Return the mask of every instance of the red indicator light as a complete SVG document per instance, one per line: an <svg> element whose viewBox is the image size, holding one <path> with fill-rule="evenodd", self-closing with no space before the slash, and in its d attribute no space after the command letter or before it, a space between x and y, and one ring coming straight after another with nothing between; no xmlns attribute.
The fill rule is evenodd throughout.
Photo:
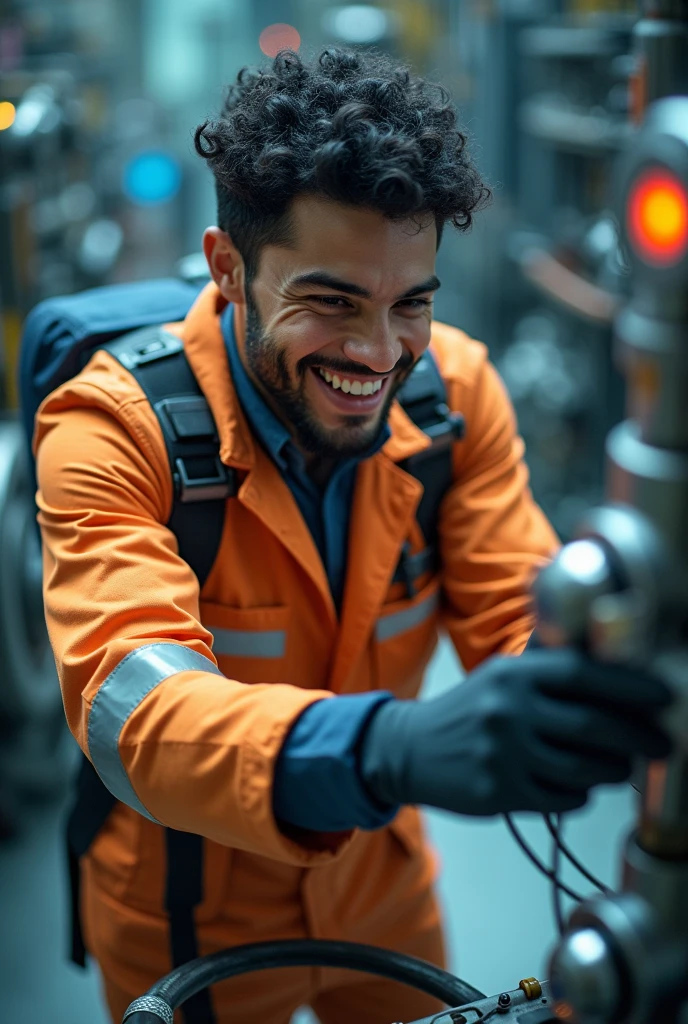
<svg viewBox="0 0 688 1024"><path fill-rule="evenodd" d="M649 263L661 266L668 266L679 261L688 252L688 197L685 187L679 179L663 168L647 172L634 183L629 198L627 209L627 224L630 241L640 257Z"/></svg>
<svg viewBox="0 0 688 1024"><path fill-rule="evenodd" d="M273 59L282 49L298 50L302 41L300 35L296 28L287 24L278 23L267 26L261 33L259 37L259 45L262 52Z"/></svg>

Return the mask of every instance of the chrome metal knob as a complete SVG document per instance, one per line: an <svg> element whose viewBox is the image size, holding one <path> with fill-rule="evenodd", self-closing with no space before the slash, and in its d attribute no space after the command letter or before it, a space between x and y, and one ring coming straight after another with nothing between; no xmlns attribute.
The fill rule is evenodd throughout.
<svg viewBox="0 0 688 1024"><path fill-rule="evenodd" d="M582 643L587 637L591 609L596 600L615 591L617 585L604 548L596 541L591 539L580 539L564 546L551 563L542 570L535 581L533 588L538 612L538 635L545 644L553 646Z"/></svg>
<svg viewBox="0 0 688 1024"><path fill-rule="evenodd" d="M565 936L555 951L550 964L550 980L552 992L559 1013L579 1024L612 1024L617 1019L622 997L622 982L612 949L605 938L593 928L585 928Z"/></svg>

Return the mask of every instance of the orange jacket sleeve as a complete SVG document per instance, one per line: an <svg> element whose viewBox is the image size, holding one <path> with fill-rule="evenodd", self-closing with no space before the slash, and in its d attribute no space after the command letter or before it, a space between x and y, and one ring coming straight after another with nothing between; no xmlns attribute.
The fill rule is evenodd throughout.
<svg viewBox="0 0 688 1024"><path fill-rule="evenodd" d="M463 412L467 426L465 438L454 446L454 484L442 504L439 523L445 599L444 622L464 667L468 670L493 653L516 654L523 650L535 624L529 589L534 573L553 556L559 545L558 538L532 496L528 485L529 475L524 459L525 444L518 435L513 407L497 371L488 360L486 347L452 328L438 325L437 344L451 408Z"/></svg>
<svg viewBox="0 0 688 1024"><path fill-rule="evenodd" d="M164 443L154 413L143 396L110 356L97 354L83 377L65 385L45 401L38 414L36 437L39 519L44 547L44 595L47 623L58 670L69 727L84 751L94 760L90 724L104 686L128 712L123 727L103 756L115 761L122 787L131 789L131 804L163 825L203 835L220 843L304 866L328 860L338 851L319 852L290 840L280 832L273 817L271 795L274 764L288 728L309 704L332 694L288 685L247 685L220 675L209 645L211 637L200 623L198 583L190 567L178 556L176 538L165 525L173 497ZM129 710L125 670L142 652L147 660L142 668L164 678ZM350 838L343 835L334 847L343 848Z"/></svg>

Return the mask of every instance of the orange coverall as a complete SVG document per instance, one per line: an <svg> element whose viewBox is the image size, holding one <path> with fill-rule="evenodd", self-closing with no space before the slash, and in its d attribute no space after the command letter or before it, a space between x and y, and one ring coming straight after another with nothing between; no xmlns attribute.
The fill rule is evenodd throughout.
<svg viewBox="0 0 688 1024"><path fill-rule="evenodd" d="M374 832L285 835L274 820L271 795L274 766L283 740L298 715L315 700L380 688L407 699L416 695L442 625L468 671L490 654L521 652L533 627L528 581L558 547L555 535L532 498L511 404L483 346L455 328L433 323L431 347L446 382L449 406L466 417L466 438L454 444L454 480L440 511L441 574L423 576L415 598L390 582L405 540L418 552L424 543L414 515L423 487L397 464L430 443L396 403L389 414L392 435L382 449L359 466L352 510L347 578L341 615L337 616L321 560L288 486L249 430L232 385L219 319L225 300L211 283L176 330L216 420L222 461L240 472L239 497L228 500L220 549L202 594L167 525L173 498L166 448L155 414L133 377L110 354L98 351L80 374L48 396L38 412L35 439L46 614L70 730L120 800L85 858L82 907L88 948L100 963L112 1016L118 1022L129 1002L170 969L164 890L164 825L205 837L204 901L195 915L202 954L232 945L277 938L324 937L367 942L443 962L440 918L432 889L434 866L416 809L404 807L389 826ZM305 969L250 976L220 985L212 994L219 1021L286 1024L295 1006L310 1002L325 1024L415 1019L438 1010L436 1001L398 986L344 971ZM236 309L235 328L242 332L241 308Z"/></svg>

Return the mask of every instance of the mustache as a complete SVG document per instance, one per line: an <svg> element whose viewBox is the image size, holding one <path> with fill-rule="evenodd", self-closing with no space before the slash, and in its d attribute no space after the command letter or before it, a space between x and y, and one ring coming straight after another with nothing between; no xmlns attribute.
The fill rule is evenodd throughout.
<svg viewBox="0 0 688 1024"><path fill-rule="evenodd" d="M392 369L385 374L381 374L370 370L368 366L354 362L344 362L329 358L319 358L315 356L304 356L297 364L297 372L301 374L308 368L321 368L330 372L346 376L347 373L361 377L369 377L373 379L378 379L383 376L387 376L397 373L405 373L411 370L415 361L410 353L404 353Z"/></svg>

